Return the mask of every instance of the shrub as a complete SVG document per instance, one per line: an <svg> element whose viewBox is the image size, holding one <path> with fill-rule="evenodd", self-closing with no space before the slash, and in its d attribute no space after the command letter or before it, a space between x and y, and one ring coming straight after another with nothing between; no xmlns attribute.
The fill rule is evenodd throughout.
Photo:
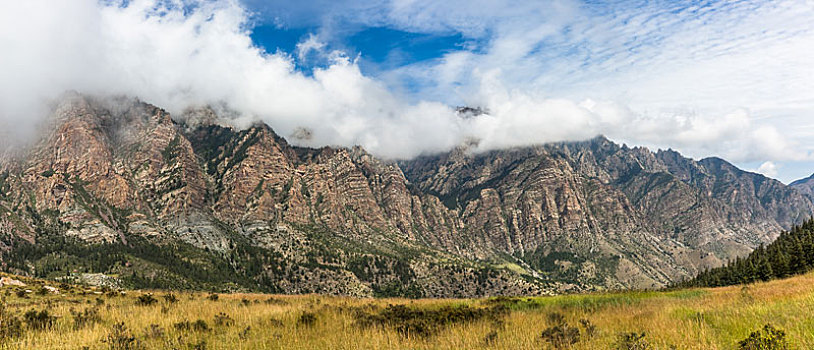
<svg viewBox="0 0 814 350"><path fill-rule="evenodd" d="M445 306L435 310L427 310L412 308L402 305L391 305L381 310L374 308L369 311L363 308L355 309L356 324L362 327L381 326L392 328L405 337L414 336L427 337L435 334L449 325L486 320L496 321L501 319L507 314L508 310L505 306L500 305L484 308L477 308L466 305L460 306Z"/></svg>
<svg viewBox="0 0 814 350"><path fill-rule="evenodd" d="M28 298L28 296L26 290L20 289L18 289L15 293L16 296L20 298Z"/></svg>
<svg viewBox="0 0 814 350"><path fill-rule="evenodd" d="M146 328L145 335L146 338L163 338L165 333L163 328L156 324L150 324L150 326Z"/></svg>
<svg viewBox="0 0 814 350"><path fill-rule="evenodd" d="M547 319L550 326L541 333L541 338L550 344L554 349L564 349L576 343L580 340L580 330L576 327L572 327L567 323L564 315L555 312L548 314Z"/></svg>
<svg viewBox="0 0 814 350"><path fill-rule="evenodd" d="M284 323L280 320L275 318L271 318L270 320L269 318L269 325L272 327L277 327L275 328L283 327L284 325Z"/></svg>
<svg viewBox="0 0 814 350"><path fill-rule="evenodd" d="M234 324L234 320L229 316L226 314L222 312L214 316L214 324L217 326L230 326Z"/></svg>
<svg viewBox="0 0 814 350"><path fill-rule="evenodd" d="M287 305L288 303L286 301L272 297L270 297L264 301L265 304L272 305Z"/></svg>
<svg viewBox="0 0 814 350"><path fill-rule="evenodd" d="M585 331L585 335L589 338L592 338L596 333L596 326L586 319L581 319L579 322Z"/></svg>
<svg viewBox="0 0 814 350"><path fill-rule="evenodd" d="M313 326L316 322L317 318L316 314L310 312L306 312L302 314L301 314L299 318L298 317L297 325L300 326L304 326L309 327Z"/></svg>
<svg viewBox="0 0 814 350"><path fill-rule="evenodd" d="M789 346L785 338L785 332L776 328L769 324L765 324L763 328L764 329L753 332L745 339L739 342L739 348L743 350L785 350L789 348Z"/></svg>
<svg viewBox="0 0 814 350"><path fill-rule="evenodd" d="M740 296L743 301L747 303L751 303L754 301L754 297L752 293L751 288L749 285L743 285L740 290Z"/></svg>
<svg viewBox="0 0 814 350"><path fill-rule="evenodd" d="M87 326L100 322L101 318L98 308L95 307L91 308L87 308L82 311L78 312L75 309L71 308L70 311L74 321L74 329L81 329Z"/></svg>
<svg viewBox="0 0 814 350"><path fill-rule="evenodd" d="M6 308L5 299L0 302L0 343L2 343L1 340L16 337L22 335L23 329L22 322L19 317L8 312Z"/></svg>
<svg viewBox="0 0 814 350"><path fill-rule="evenodd" d="M566 323L562 323L550 327L544 330L541 335L542 339L549 343L556 349L564 349L578 342L580 338L580 332L578 328L572 327Z"/></svg>
<svg viewBox="0 0 814 350"><path fill-rule="evenodd" d="M246 340L248 339L251 332L251 326L248 326L239 334L239 338L242 340Z"/></svg>
<svg viewBox="0 0 814 350"><path fill-rule="evenodd" d="M139 296L138 297L136 303L137 305L146 306L152 305L158 302L158 300L154 298L152 294L143 294Z"/></svg>
<svg viewBox="0 0 814 350"><path fill-rule="evenodd" d="M218 301L219 299L219 295L215 293L214 293L207 295L207 299L211 301Z"/></svg>
<svg viewBox="0 0 814 350"><path fill-rule="evenodd" d="M207 331L210 329L208 325L204 320L199 319L194 322L191 322L187 320L182 321L175 324L174 326L177 330L186 331L192 330L197 331Z"/></svg>
<svg viewBox="0 0 814 350"><path fill-rule="evenodd" d="M210 329L208 325L204 320L200 319L197 319L192 325L192 329L196 331L207 331Z"/></svg>
<svg viewBox="0 0 814 350"><path fill-rule="evenodd" d="M141 343L131 334L123 322L115 323L111 330L102 342L107 344L110 350L133 350L142 349Z"/></svg>
<svg viewBox="0 0 814 350"><path fill-rule="evenodd" d="M488 332L484 338L484 343L489 346L493 345L496 341L498 335L497 331L491 330L493 331Z"/></svg>
<svg viewBox="0 0 814 350"><path fill-rule="evenodd" d="M173 326L176 330L183 331L187 331L191 329L192 328L192 324L191 322L187 320L183 320L174 324Z"/></svg>
<svg viewBox="0 0 814 350"><path fill-rule="evenodd" d="M53 325L57 317L51 315L47 310L42 310L38 312L34 310L30 310L24 314L25 321L29 328L36 330L50 329Z"/></svg>
<svg viewBox="0 0 814 350"><path fill-rule="evenodd" d="M643 332L641 333L632 332L628 333L619 333L617 341L617 349L624 350L644 350L651 349L649 342L645 338L646 334Z"/></svg>
<svg viewBox="0 0 814 350"><path fill-rule="evenodd" d="M172 293L168 293L168 294L163 295L163 299L168 303L173 304L177 302L179 300L176 295Z"/></svg>
<svg viewBox="0 0 814 350"><path fill-rule="evenodd" d="M187 320L183 320L174 324L174 328L177 330L182 331L187 331L191 329L192 328L192 324L191 322Z"/></svg>
<svg viewBox="0 0 814 350"><path fill-rule="evenodd" d="M547 315L547 320L550 325L558 325L565 324L566 322L565 316L563 314L556 312L554 312Z"/></svg>
<svg viewBox="0 0 814 350"><path fill-rule="evenodd" d="M17 337L23 334L23 323L18 316L4 316L2 319L2 323L0 323L0 340L10 338Z"/></svg>

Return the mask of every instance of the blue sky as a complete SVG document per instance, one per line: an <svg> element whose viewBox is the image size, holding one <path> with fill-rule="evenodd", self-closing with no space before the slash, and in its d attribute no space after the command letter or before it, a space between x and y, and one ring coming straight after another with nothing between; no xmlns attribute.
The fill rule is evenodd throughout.
<svg viewBox="0 0 814 350"><path fill-rule="evenodd" d="M338 50L357 60L362 72L385 82L393 89L412 99L438 99L451 105L481 102L452 91L470 83L472 71L466 71L451 81L441 82L415 70L438 70L448 56L472 53L476 56L499 56L499 41L518 41L513 45L506 44L507 51L522 46L514 57L476 65L476 69L502 69L510 88L544 90L544 98L600 98L642 105L642 109L664 113L681 113L712 120L705 128L716 128L714 120L734 111L749 110L746 120L754 128L773 127L786 138L794 137L800 154L784 157L784 149L764 151L744 149L729 155L726 148L716 149L715 142L733 143L711 137L709 146L694 147L692 138L674 143L659 141L659 135L642 140L619 133L614 139L656 147L676 147L695 157L718 155L731 159L746 169L764 172L787 182L814 172L814 164L809 160L813 142L808 142L814 118L812 85L798 79L814 79L807 63L791 58L792 67L777 70L781 75L759 72L768 52L779 52L783 55L811 55L812 14L811 3L754 1L590 1L580 2L556 1L541 5L507 1L489 2L482 11L466 9L480 6L486 2L449 2L450 6L438 6L418 1L317 2L249 1L244 4L257 14L252 40L268 51L297 52L298 44L311 40L320 41L324 46L303 57L295 56L300 69L305 71L330 62L320 59L317 53ZM684 80L669 76L672 65L680 69L696 63L711 65L700 72L686 70L697 79L704 79L711 72L709 81ZM651 82L630 72L638 69L668 76L663 82ZM767 91L783 85L800 89L791 93L776 94ZM773 141L770 136L755 136L753 148ZM643 79L646 92L624 84L639 84ZM549 32L538 36L525 34L535 29ZM547 21L553 22L549 28L538 28ZM661 87L678 82L681 86ZM741 85L746 87L730 88L726 85ZM686 92L697 88L703 93ZM749 137L737 132L735 137ZM611 85L596 89L594 85ZM725 72L733 67L740 71Z"/></svg>
<svg viewBox="0 0 814 350"><path fill-rule="evenodd" d="M482 150L558 141L581 140L602 134L623 144L675 149L694 158L717 156L787 182L814 173L814 2L801 0L666 1L373 0L264 1L260 0L34 0L0 3L0 33L18 33L0 38L5 54L0 57L0 127L28 125L32 109L65 90L136 95L178 114L188 107L202 104L224 106L238 126L262 119L294 143L306 146L361 145L379 157L396 159L443 151L467 142ZM473 118L462 118L453 111L457 105L482 106L490 113Z"/></svg>

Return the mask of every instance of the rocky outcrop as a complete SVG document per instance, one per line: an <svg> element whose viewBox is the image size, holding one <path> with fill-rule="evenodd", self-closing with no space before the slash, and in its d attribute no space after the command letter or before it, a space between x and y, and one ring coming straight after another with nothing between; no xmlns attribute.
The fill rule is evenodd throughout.
<svg viewBox="0 0 814 350"><path fill-rule="evenodd" d="M790 187L796 190L806 196L810 199L814 199L814 175L803 179L797 180L789 184L789 188Z"/></svg>
<svg viewBox="0 0 814 350"><path fill-rule="evenodd" d="M301 148L290 145L267 125L257 124L243 130L219 123L214 110L192 110L175 121L164 110L130 98L98 99L71 94L56 109L42 140L28 151L0 161L0 231L0 251L13 251L15 244L37 244L38 239L59 235L126 248L143 239L161 245L188 244L201 252L175 253L135 265L151 271L131 275L139 281L167 278L166 264L174 258L186 264L204 263L206 254L224 261L245 284L288 293L316 292L351 295L470 296L501 294L534 294L602 288L656 288L743 254L814 212L810 199L776 181L738 169L720 159L690 160L674 152L622 147L602 137L585 142L544 145L475 154L464 148L399 163L379 160L360 148ZM103 271L85 271L122 274L119 266ZM126 255L137 260L138 248Z"/></svg>
<svg viewBox="0 0 814 350"><path fill-rule="evenodd" d="M539 269L542 260L555 275L568 269L579 279L585 277L581 271L612 262L611 280L604 283L651 287L690 276L704 268L716 266L729 259L746 254L759 244L770 241L782 230L807 218L814 210L810 200L779 182L757 174L742 171L722 160L714 158L694 161L672 151L652 152L646 149L620 146L602 137L585 142L563 143L473 154L463 149L440 155L420 158L401 163L407 176L419 190L437 195L449 208L457 211L480 247L486 247L521 258Z"/></svg>

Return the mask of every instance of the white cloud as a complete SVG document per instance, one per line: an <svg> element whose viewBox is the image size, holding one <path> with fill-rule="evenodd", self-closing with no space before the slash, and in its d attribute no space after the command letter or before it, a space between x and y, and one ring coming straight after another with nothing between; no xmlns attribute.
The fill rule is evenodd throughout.
<svg viewBox="0 0 814 350"><path fill-rule="evenodd" d="M310 34L307 39L301 42L296 45L297 55L300 61L305 61L309 53L313 51L322 52L326 45L324 42L320 41L318 37L314 34Z"/></svg>
<svg viewBox="0 0 814 350"><path fill-rule="evenodd" d="M754 170L753 171L764 175L771 178L775 178L777 175L779 166L773 162L771 161L767 161L763 163L756 169Z"/></svg>
<svg viewBox="0 0 814 350"><path fill-rule="evenodd" d="M235 0L200 1L192 10L180 10L178 1L140 0L104 5L94 0L0 0L0 123L17 135L20 128L31 128L44 103L69 89L94 94L131 94L176 113L192 105L224 103L241 113L237 124L261 118L294 143L311 146L360 144L379 156L405 158L425 152L443 151L474 137L482 150L554 141L585 139L600 134L631 143L675 148L694 156L719 155L732 160L808 160L809 154L764 117L792 106L798 111L814 111L813 67L806 60L814 56L811 22L800 21L813 11L803 4L780 2L749 8L721 5L714 9L670 13L650 8L593 14L590 7L573 1L535 2L380 1L347 6L368 25L388 25L410 31L460 33L476 43L440 58L387 72L379 79L366 76L344 52L327 52L329 64L307 76L297 70L292 54L302 58L315 51L325 55L326 47L317 34L299 45L297 53L266 53L254 46L249 36L251 15ZM458 103L485 106L490 114L460 119L448 105ZM386 82L414 80L421 88L417 96L401 97ZM291 138L304 128L311 132L311 138Z"/></svg>
<svg viewBox="0 0 814 350"><path fill-rule="evenodd" d="M419 81L425 96L446 96L447 100L485 106L494 101L491 95L482 93L483 75L477 73L499 70L499 74L489 79L509 88L523 105L530 95L534 100L557 99L611 101L624 106L632 121L646 125L626 125L622 130L609 125L596 131L638 144L672 147L697 156L721 155L737 161L810 159L810 149L797 148L812 134L788 137L799 132L800 123L779 123L779 118L807 120L814 109L814 66L809 61L814 55L814 3L795 1L756 2L712 2L700 5L686 2L631 2L608 5L570 1L529 2L513 7L510 1L492 1L491 5L469 6L457 1L447 1L440 5L429 5L419 0L406 2L411 10L430 8L434 11L421 10L422 16L399 8L389 13L394 24L407 30L437 32L452 27L465 34L481 38L482 44L475 50L454 51L438 59L405 66L384 75L388 82ZM487 26L487 30L472 30L472 23ZM462 11L445 11L456 6Z"/></svg>
<svg viewBox="0 0 814 350"><path fill-rule="evenodd" d="M10 126L43 111L36 107L70 89L92 94L131 94L176 113L190 106L223 102L241 113L239 123L245 124L249 120L263 119L284 136L289 137L302 128L310 129L313 139L292 141L311 146L361 144L378 154L393 157L411 157L422 151L438 151L449 148L460 142L460 133L455 130L457 118L451 108L442 104L426 102L410 105L389 92L387 88L375 80L361 74L357 65L341 55L334 55L329 67L314 70L313 77L306 76L296 70L291 58L285 53L267 54L253 46L247 30L247 12L235 1L205 1L190 13L154 0L135 0L121 6L103 6L92 0L3 2L0 12L0 46L7 49L0 57L0 119Z"/></svg>

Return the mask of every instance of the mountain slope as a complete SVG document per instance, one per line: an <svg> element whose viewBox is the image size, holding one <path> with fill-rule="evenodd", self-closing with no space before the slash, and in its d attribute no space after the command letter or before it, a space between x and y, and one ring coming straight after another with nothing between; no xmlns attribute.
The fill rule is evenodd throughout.
<svg viewBox="0 0 814 350"><path fill-rule="evenodd" d="M461 149L446 154L402 162L406 175L419 190L437 195L450 207L459 211L466 227L484 227L472 233L481 237L482 246L518 256L535 266L557 272L567 269L582 278L596 266L607 266L607 259L618 259L615 271L604 271L627 285L648 286L646 280L654 285L689 275L747 253L758 244L769 241L781 230L808 217L814 209L811 202L799 193L761 175L744 172L719 159L706 159L698 162L682 157L674 151L651 152L643 148L626 148L601 137L586 142L564 143L474 154Z"/></svg>
<svg viewBox="0 0 814 350"><path fill-rule="evenodd" d="M676 284L682 287L714 287L748 283L788 277L809 272L814 264L814 220L810 220L783 233L775 241L765 246L760 246L746 257L735 259L724 266L704 271L692 279Z"/></svg>
<svg viewBox="0 0 814 350"><path fill-rule="evenodd" d="M56 109L38 144L1 162L0 209L5 213L0 240L5 270L51 277L84 272L114 273L127 285L167 287L255 289L291 293L314 292L357 295L470 296L501 294L534 294L602 288L652 288L685 278L747 252L814 212L812 201L795 190L760 175L744 172L719 159L689 160L674 152L622 147L604 138L473 154L464 149L397 163L379 160L359 148L302 148L293 146L263 123L241 130L218 124L219 117L210 109L190 110L175 121L159 108L129 98L101 99L71 94ZM107 251L111 253L105 264L96 264L82 256ZM215 284L197 271L205 267L218 272Z"/></svg>
<svg viewBox="0 0 814 350"><path fill-rule="evenodd" d="M789 184L789 187L793 188L810 198L814 198L814 175L803 179L797 180Z"/></svg>

